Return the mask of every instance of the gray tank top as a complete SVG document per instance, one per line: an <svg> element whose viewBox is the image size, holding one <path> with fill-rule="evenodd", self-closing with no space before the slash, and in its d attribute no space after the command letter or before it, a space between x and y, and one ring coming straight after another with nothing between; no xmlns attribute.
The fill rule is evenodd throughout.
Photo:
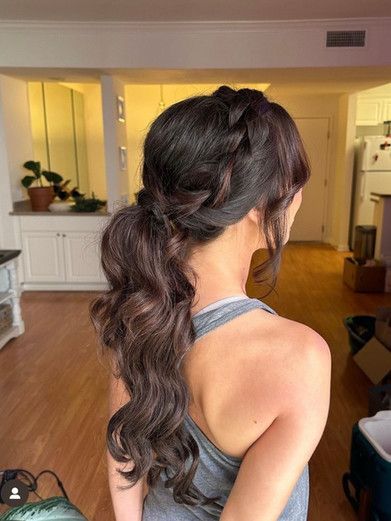
<svg viewBox="0 0 391 521"><path fill-rule="evenodd" d="M164 488L166 477L163 471L155 487L151 487L144 501L142 521L197 521L218 520L234 483L241 464L241 459L224 453L213 444L187 413L184 422L184 428L190 432L199 446L200 458L193 482L207 497L220 496L220 500L208 505L193 506L175 503L172 494L172 488ZM272 313L277 314L270 306L255 298L251 298L241 295L235 295L216 301L200 310L192 317L197 339L221 325L254 308L262 308ZM307 464L297 482L278 521L307 521L309 494L309 468ZM190 461L186 468L190 467Z"/></svg>

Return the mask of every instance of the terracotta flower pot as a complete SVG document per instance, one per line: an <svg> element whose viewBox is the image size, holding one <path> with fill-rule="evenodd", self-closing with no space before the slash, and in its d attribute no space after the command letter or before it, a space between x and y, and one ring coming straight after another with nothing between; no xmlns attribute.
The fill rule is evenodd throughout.
<svg viewBox="0 0 391 521"><path fill-rule="evenodd" d="M39 187L29 187L27 190L31 203L31 207L33 211L48 211L48 206L53 200L55 196L53 186L49 186Z"/></svg>

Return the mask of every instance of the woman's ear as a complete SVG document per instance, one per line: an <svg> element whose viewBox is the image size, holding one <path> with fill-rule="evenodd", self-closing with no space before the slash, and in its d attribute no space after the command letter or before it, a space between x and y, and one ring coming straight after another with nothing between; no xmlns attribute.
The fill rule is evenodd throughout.
<svg viewBox="0 0 391 521"><path fill-rule="evenodd" d="M248 212L247 217L255 224L259 227L260 219L260 211L255 207Z"/></svg>
<svg viewBox="0 0 391 521"><path fill-rule="evenodd" d="M265 248L266 246L264 235L262 229L262 215L260 210L255 207L248 212L247 217L255 231L256 237L256 249Z"/></svg>

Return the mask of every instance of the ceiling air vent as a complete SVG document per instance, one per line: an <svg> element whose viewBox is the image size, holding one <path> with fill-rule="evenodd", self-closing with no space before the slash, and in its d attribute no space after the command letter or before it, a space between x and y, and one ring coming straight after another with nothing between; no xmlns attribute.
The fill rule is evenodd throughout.
<svg viewBox="0 0 391 521"><path fill-rule="evenodd" d="M327 31L327 40L326 47L364 47L365 43L366 31L364 30L354 31Z"/></svg>

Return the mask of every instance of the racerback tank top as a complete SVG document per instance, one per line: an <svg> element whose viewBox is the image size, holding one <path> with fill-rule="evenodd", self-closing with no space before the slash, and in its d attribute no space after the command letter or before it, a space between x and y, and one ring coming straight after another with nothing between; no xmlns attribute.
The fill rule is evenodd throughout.
<svg viewBox="0 0 391 521"><path fill-rule="evenodd" d="M192 506L175 502L172 493L172 489L164 486L167 476L162 472L156 485L150 489L144 501L142 521L197 521L219 520L222 511L234 483L241 464L241 459L224 453L213 444L187 413L184 422L184 428L190 432L197 442L199 449L199 462L193 482L207 497L220 496L220 500L208 505ZM192 318L196 334L196 340L219 326L252 309L257 308L265 309L271 313L278 314L273 309L260 300L240 295L235 295L218 300L203 308L197 313ZM297 482L278 521L307 521L309 494L309 468L307 464ZM191 462L185 467L189 469Z"/></svg>

